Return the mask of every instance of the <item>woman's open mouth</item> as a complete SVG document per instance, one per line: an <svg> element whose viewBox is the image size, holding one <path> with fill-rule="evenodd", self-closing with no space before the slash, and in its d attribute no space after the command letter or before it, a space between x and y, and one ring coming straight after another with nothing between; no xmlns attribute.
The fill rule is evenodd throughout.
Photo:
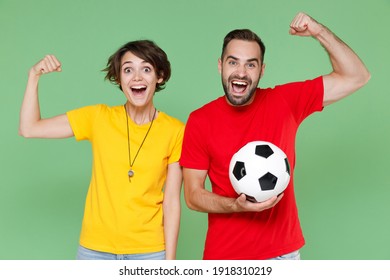
<svg viewBox="0 0 390 280"><path fill-rule="evenodd" d="M143 95L145 92L147 88L146 86L142 85L138 86L133 86L132 85L131 90L134 95Z"/></svg>

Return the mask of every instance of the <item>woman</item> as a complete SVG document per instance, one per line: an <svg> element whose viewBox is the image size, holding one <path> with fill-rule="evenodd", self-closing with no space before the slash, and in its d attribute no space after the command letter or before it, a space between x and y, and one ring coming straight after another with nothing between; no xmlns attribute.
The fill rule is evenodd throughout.
<svg viewBox="0 0 390 280"><path fill-rule="evenodd" d="M180 219L180 198L182 175L179 163L184 126L182 122L156 109L153 103L154 93L163 89L171 74L170 64L165 52L150 40L141 40L127 43L116 51L109 59L105 70L107 79L119 86L126 99L126 104L118 106L96 105L83 107L51 118L41 119L38 98L38 81L42 75L61 71L61 64L54 55L49 55L33 66L29 72L27 85L21 109L19 132L23 137L46 138L64 138L73 136L78 140L89 140L92 145L93 159L92 176L87 196L78 252L77 259L175 259Z"/></svg>

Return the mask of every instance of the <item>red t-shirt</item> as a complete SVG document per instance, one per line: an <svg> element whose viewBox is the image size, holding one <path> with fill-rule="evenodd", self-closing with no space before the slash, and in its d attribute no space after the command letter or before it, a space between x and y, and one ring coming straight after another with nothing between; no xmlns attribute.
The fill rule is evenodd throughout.
<svg viewBox="0 0 390 280"><path fill-rule="evenodd" d="M248 142L258 140L271 142L282 149L288 157L291 167L291 177L290 182L284 193L284 197L274 208L255 213L208 214L208 228L203 259L266 259L286 254L301 248L305 244L299 220L294 193L293 174L295 163L295 141L297 130L301 122L313 112L323 110L323 82L322 77L303 82L296 82L265 89L257 89L254 101L249 106L235 107L229 105L224 96L209 103L191 113L187 122L186 126L180 163L183 167L192 169L207 170L213 192L220 195L234 198L238 196L231 185L228 174L230 160L233 154Z"/></svg>

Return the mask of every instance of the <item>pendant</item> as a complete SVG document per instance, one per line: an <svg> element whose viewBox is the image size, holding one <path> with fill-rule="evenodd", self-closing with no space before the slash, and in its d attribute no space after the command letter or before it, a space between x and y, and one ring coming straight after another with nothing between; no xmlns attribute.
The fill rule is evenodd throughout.
<svg viewBox="0 0 390 280"><path fill-rule="evenodd" d="M134 172L131 168L128 172L129 179L130 178L134 176Z"/></svg>

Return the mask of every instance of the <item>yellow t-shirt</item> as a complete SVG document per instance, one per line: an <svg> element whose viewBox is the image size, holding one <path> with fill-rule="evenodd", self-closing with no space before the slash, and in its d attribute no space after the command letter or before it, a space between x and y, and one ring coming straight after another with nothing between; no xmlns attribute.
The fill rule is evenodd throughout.
<svg viewBox="0 0 390 280"><path fill-rule="evenodd" d="M162 112L159 112L133 165L134 175L129 183L128 172L130 168L129 163L128 145L126 123L126 113L123 105L111 107L104 105L94 105L66 112L76 140L89 140L92 145L93 158L92 175L86 201L80 239L80 244L89 249L117 254L126 254L156 252L165 249L163 226L163 215L162 211L163 189L166 178L168 164L179 161L184 128L184 124L178 120ZM131 157L132 162L151 124L137 125L129 118L129 126Z"/></svg>

